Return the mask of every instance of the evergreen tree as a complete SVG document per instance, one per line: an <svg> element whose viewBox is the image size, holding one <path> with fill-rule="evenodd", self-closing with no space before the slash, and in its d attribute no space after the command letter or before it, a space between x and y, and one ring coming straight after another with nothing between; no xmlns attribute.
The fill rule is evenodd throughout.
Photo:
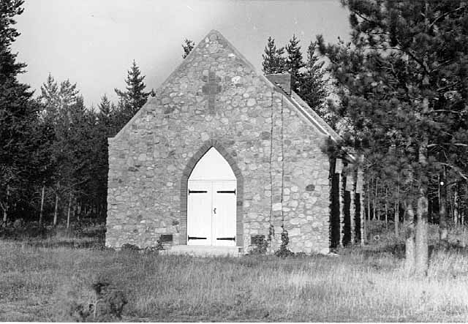
<svg viewBox="0 0 468 324"><path fill-rule="evenodd" d="M467 133L467 113L466 104L468 97L467 77L468 47L468 8L466 0L418 1L388 0L377 1L367 0L342 0L343 4L349 8L352 31L352 42L347 44L341 42L337 45L325 45L322 37L318 37L320 50L331 59L330 69L340 88L341 104L339 112L351 122L353 127L347 137L359 154L364 154L370 169L380 168L387 181L402 179L397 184L406 198L404 202L408 219L406 258L407 267L421 274L427 272L428 262L427 225L428 219L428 190L431 179L438 175L442 166L452 169L462 178L467 176L458 158L467 153L468 142ZM452 153L447 159L441 160L434 148ZM416 224L415 233L411 228L414 220ZM392 146L394 154L387 154Z"/></svg>
<svg viewBox="0 0 468 324"><path fill-rule="evenodd" d="M324 78L323 63L319 59L315 52L316 43L312 41L309 46L307 54L307 63L303 62L301 50L298 39L294 35L286 47L287 56L284 57L285 52L284 47L277 49L273 38L269 37L263 56L262 69L265 74L271 74L289 72L292 76L292 81L291 88L321 117L334 128L337 121L337 115L331 112L327 104L326 99L328 95L326 88L326 82Z"/></svg>
<svg viewBox="0 0 468 324"><path fill-rule="evenodd" d="M97 117L99 124L104 126L106 130L106 136L111 137L115 136L117 131L115 125L115 119L116 109L115 105L111 102L106 95L103 95L100 102L98 106L99 112L97 113Z"/></svg>
<svg viewBox="0 0 468 324"><path fill-rule="evenodd" d="M36 122L36 107L30 99L32 95L28 86L20 83L17 79L18 74L22 73L26 65L16 61L16 54L11 53L11 45L20 34L14 27L15 21L14 17L23 13L22 0L3 0L0 5L0 127L0 209L3 215L3 222L5 223L10 214L22 208L28 204L27 189L27 184L34 171L31 167L31 153L34 149L34 126Z"/></svg>
<svg viewBox="0 0 468 324"><path fill-rule="evenodd" d="M101 97L101 101L99 105L98 104L99 114L100 115L108 119L110 118L113 112L114 108L112 104L108 98L106 94Z"/></svg>
<svg viewBox="0 0 468 324"><path fill-rule="evenodd" d="M300 87L302 83L303 75L301 70L305 67L301 51L301 46L299 46L300 40L297 39L295 35L293 35L286 47L285 71L291 75L292 79L291 85L291 89L300 94Z"/></svg>
<svg viewBox="0 0 468 324"><path fill-rule="evenodd" d="M324 78L323 62L320 62L318 57L315 51L316 43L312 41L308 48L307 55L307 61L305 65L305 72L301 74L299 90L298 95L323 119L331 126L334 128L338 117L329 110L326 100L328 93L326 89L326 82Z"/></svg>
<svg viewBox="0 0 468 324"><path fill-rule="evenodd" d="M264 50L265 54L262 54L263 61L262 64L262 69L265 74L276 74L284 72L285 68L285 61L283 57L284 51L284 47L277 48L275 44L275 40L270 36L267 41L267 44Z"/></svg>
<svg viewBox="0 0 468 324"><path fill-rule="evenodd" d="M135 61L133 61L131 69L128 72L127 78L125 81L127 85L126 91L122 91L118 89L114 89L119 98L119 103L118 107L122 116L120 126L125 125L139 110L146 102L151 92L144 92L146 86L143 81L146 76L142 76L140 70Z"/></svg>
<svg viewBox="0 0 468 324"><path fill-rule="evenodd" d="M185 39L183 44L182 45L184 53L183 52L182 58L184 59L188 56L195 46L195 43L192 41L188 39Z"/></svg>
<svg viewBox="0 0 468 324"><path fill-rule="evenodd" d="M103 184L101 180L105 175L99 174L101 161L100 156L105 152L98 152L102 147L98 146L100 139L97 135L96 115L91 111L85 108L81 95L78 100L70 109L70 117L68 126L65 119L64 127L66 126L62 139L63 143L62 146L67 155L63 160L62 175L62 189L63 187L62 200L69 211L75 205L75 201L80 201L81 205L96 206L102 199L102 194L101 189L103 185L106 189L108 184ZM67 228L70 221L70 212L67 211ZM94 217L100 216L95 211Z"/></svg>
<svg viewBox="0 0 468 324"><path fill-rule="evenodd" d="M92 173L93 175L91 183L94 201L94 205L98 206L99 214L105 217L107 208L107 199L108 167L108 138L115 136L120 129L117 125L118 119L117 108L108 99L105 94L101 99L99 106L99 111L96 115L96 123L93 129L93 133L92 137L94 142L93 147L95 163L93 164L94 168Z"/></svg>

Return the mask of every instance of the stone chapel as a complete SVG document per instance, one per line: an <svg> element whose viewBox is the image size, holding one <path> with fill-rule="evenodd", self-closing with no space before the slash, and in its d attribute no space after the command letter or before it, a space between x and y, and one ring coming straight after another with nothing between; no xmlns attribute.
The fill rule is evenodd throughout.
<svg viewBox="0 0 468 324"><path fill-rule="evenodd" d="M339 137L290 87L290 76L286 74L263 76L217 31L212 30L191 52L141 109L115 137L109 139L108 207L106 246L118 248L127 243L136 245L141 248L154 247L162 243L166 250L207 248L246 253L259 241L268 241L272 252L280 248L282 231L287 231L289 242L287 248L294 252L315 253L329 253L331 235L341 235L345 225L343 205L360 204L359 181L348 181L348 191L344 177L341 182L329 174L341 173L343 163L331 168L330 159L323 150L326 140L338 141ZM348 194L339 197L342 215L335 230L331 224L338 211L333 212L332 185L343 183ZM347 217L351 229L360 218L360 208L355 208L357 214Z"/></svg>

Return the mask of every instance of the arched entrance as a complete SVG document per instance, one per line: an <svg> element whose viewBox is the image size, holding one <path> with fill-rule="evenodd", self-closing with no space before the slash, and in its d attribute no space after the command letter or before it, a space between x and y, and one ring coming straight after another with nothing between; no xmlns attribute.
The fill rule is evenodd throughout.
<svg viewBox="0 0 468 324"><path fill-rule="evenodd" d="M188 180L187 205L187 245L236 246L236 221L237 179L230 165L218 151L212 146L200 159L194 168Z"/></svg>

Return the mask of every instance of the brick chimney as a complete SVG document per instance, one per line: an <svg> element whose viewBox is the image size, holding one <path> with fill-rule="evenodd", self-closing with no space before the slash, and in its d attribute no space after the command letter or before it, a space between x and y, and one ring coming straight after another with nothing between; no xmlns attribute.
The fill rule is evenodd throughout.
<svg viewBox="0 0 468 324"><path fill-rule="evenodd" d="M279 74L270 74L266 75L266 78L274 84L280 87L286 94L291 95L291 84L292 78L290 74L288 73L283 73Z"/></svg>

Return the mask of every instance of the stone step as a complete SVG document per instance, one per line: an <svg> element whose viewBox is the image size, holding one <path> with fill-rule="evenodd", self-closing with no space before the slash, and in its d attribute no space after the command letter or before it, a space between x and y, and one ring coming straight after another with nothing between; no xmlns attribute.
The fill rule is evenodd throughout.
<svg viewBox="0 0 468 324"><path fill-rule="evenodd" d="M217 256L221 257L224 256L237 257L242 255L242 248L235 246L230 247L226 246L199 246L181 245L173 246L166 250L160 251L161 254L170 255L186 255L204 257L213 257Z"/></svg>

